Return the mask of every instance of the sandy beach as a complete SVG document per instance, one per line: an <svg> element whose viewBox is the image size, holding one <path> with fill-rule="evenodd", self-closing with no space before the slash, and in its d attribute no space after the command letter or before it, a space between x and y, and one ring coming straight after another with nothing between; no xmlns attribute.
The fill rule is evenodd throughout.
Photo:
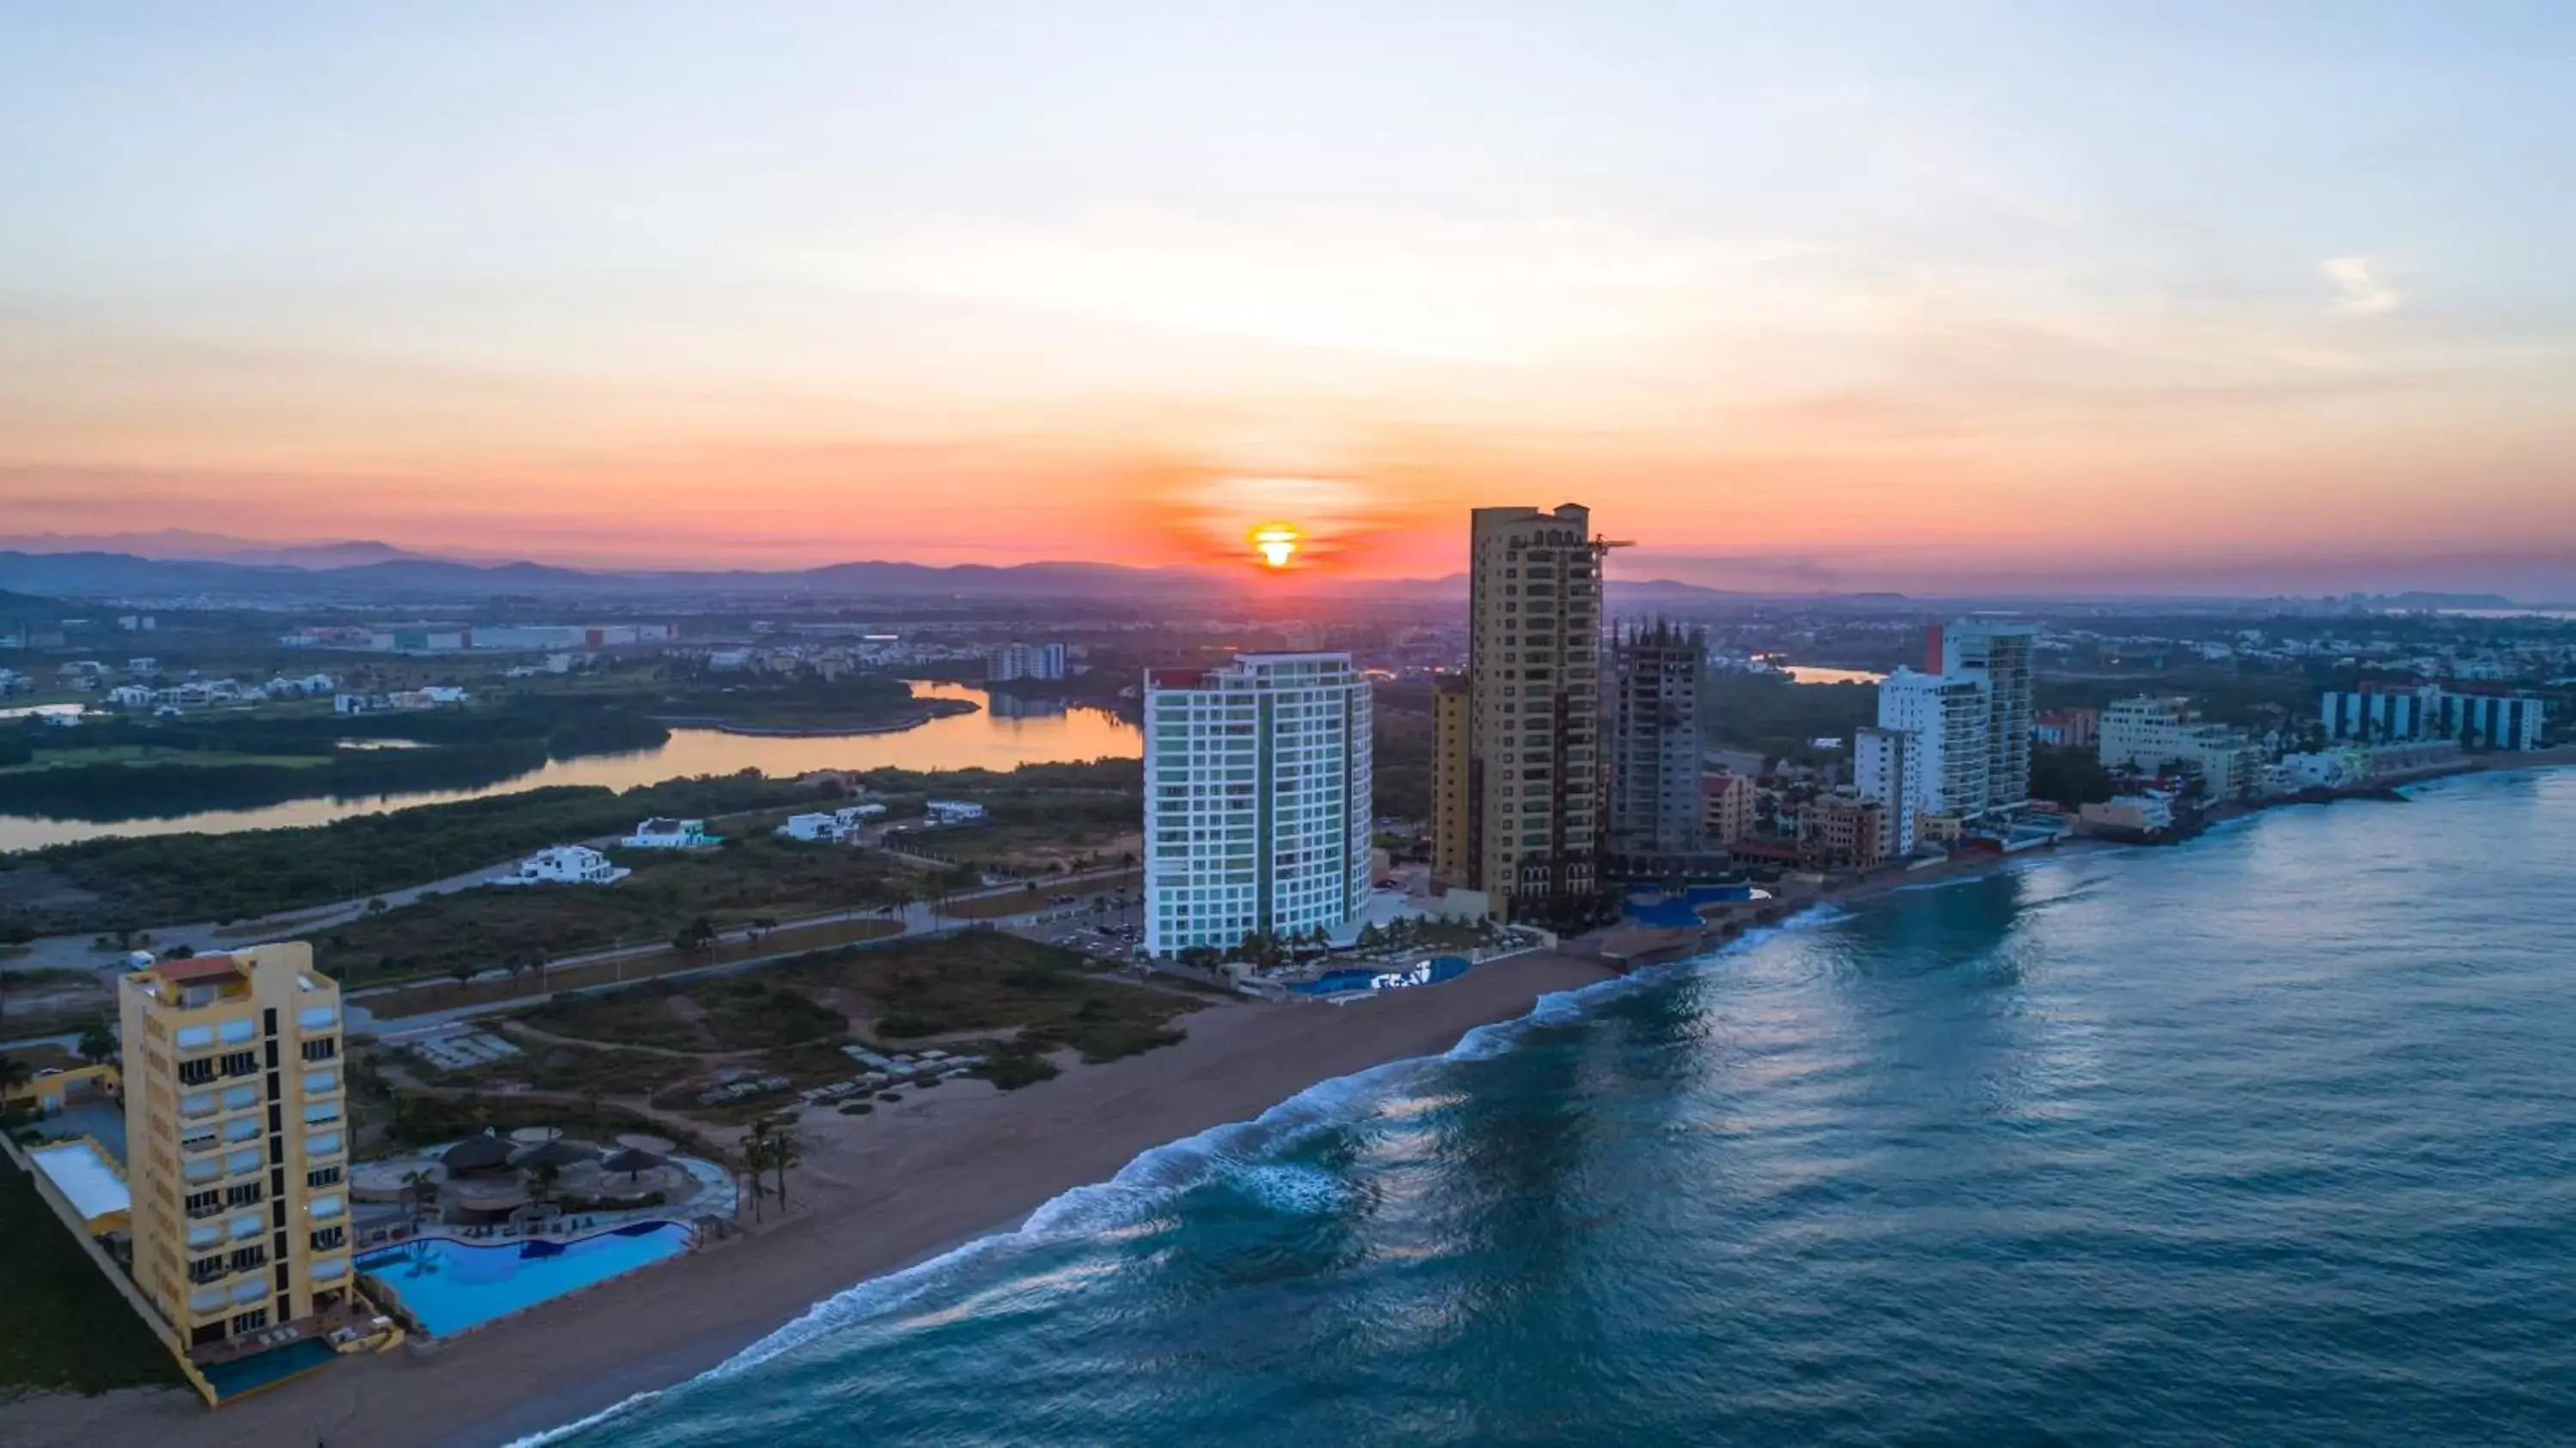
<svg viewBox="0 0 2576 1448"><path fill-rule="evenodd" d="M1449 983L1344 1006L1221 1004L1188 1017L1185 1042L1009 1094L961 1081L869 1118L809 1113L798 1126L806 1163L789 1176L795 1210L741 1238L418 1353L408 1350L342 1362L308 1379L213 1412L182 1391L39 1397L0 1408L0 1438L16 1448L94 1448L101 1444L151 1443L157 1448L297 1448L317 1442L385 1448L484 1448L580 1418L707 1370L839 1291L1012 1226L1065 1190L1108 1179L1140 1153L1228 1122L1247 1121L1312 1085L1397 1060L1441 1054L1473 1027L1524 1016L1541 996L1607 979L1602 965L1557 954L1532 954L1488 963Z"/></svg>

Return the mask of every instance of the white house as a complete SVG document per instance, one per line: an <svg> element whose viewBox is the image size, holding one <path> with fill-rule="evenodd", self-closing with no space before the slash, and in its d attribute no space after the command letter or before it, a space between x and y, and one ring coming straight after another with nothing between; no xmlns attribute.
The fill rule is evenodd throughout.
<svg viewBox="0 0 2576 1448"><path fill-rule="evenodd" d="M492 883L504 885L564 884L610 884L631 874L631 869L615 865L598 850L580 844L546 848L522 861L514 873L497 877Z"/></svg>
<svg viewBox="0 0 2576 1448"><path fill-rule="evenodd" d="M790 816L778 829L778 833L788 838L804 842L841 842L848 838L848 828L832 813L813 812Z"/></svg>
<svg viewBox="0 0 2576 1448"><path fill-rule="evenodd" d="M864 821L886 814L886 808L883 804L867 803L842 808L829 813L815 812L792 816L779 827L778 833L792 839L809 842L841 842L853 839Z"/></svg>
<svg viewBox="0 0 2576 1448"><path fill-rule="evenodd" d="M706 833L703 820L655 817L640 822L633 833L622 842L628 848L686 849L707 847L721 842L720 838Z"/></svg>
<svg viewBox="0 0 2576 1448"><path fill-rule="evenodd" d="M931 823L937 825L953 825L980 821L987 816L986 807L980 804L960 801L932 800L925 802L925 809Z"/></svg>
<svg viewBox="0 0 2576 1448"><path fill-rule="evenodd" d="M154 702L154 690L144 685L127 684L118 686L109 691L106 697L109 706L121 709L137 709L149 707Z"/></svg>

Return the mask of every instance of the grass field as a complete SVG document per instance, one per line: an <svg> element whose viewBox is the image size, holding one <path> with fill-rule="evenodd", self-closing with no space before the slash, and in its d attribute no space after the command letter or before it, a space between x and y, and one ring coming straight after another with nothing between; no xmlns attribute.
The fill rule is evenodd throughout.
<svg viewBox="0 0 2576 1448"><path fill-rule="evenodd" d="M656 1104L726 1123L777 1104L774 1096L705 1109L695 1099L718 1066L754 1066L802 1085L849 1078L856 1070L837 1047L854 1036L898 1049L929 1037L985 1036L974 1049L1010 1063L1015 1086L1053 1074L1032 1055L1068 1046L1090 1061L1110 1060L1179 1041L1179 1019L1204 1004L1181 995L1099 980L1081 955L1000 933L976 932L868 949L837 950L755 974L648 984L635 989L556 998L519 1017L525 1027L563 1040L549 1043L515 1031L524 1056L438 1081L623 1096L651 1090Z"/></svg>
<svg viewBox="0 0 2576 1448"><path fill-rule="evenodd" d="M889 920L861 919L770 931L756 941L728 940L714 950L684 954L666 949L610 961L524 972L518 979L479 979L463 986L451 980L429 981L366 998L365 1005L382 1020L525 996L586 988L626 981L647 981L661 975L756 957L827 948L892 935L899 927Z"/></svg>
<svg viewBox="0 0 2576 1448"><path fill-rule="evenodd" d="M0 1158L0 1287L0 1403L31 1392L62 1391L92 1394L128 1387L181 1386L182 1380L174 1360L49 1210L26 1175L4 1158Z"/></svg>
<svg viewBox="0 0 2576 1448"><path fill-rule="evenodd" d="M1023 1041L1072 1046L1090 1061L1106 1061L1178 1041L1181 1032L1170 1023L1201 1004L1167 993L1095 979L1094 963L1076 952L998 932L975 932L843 952L782 967L780 979L803 988L840 990L866 1003L876 1013L871 1034L887 1043L956 1032L1017 1030Z"/></svg>
<svg viewBox="0 0 2576 1448"><path fill-rule="evenodd" d="M669 938L700 917L720 927L887 904L912 877L875 852L755 836L717 850L620 852L618 858L636 873L610 886L483 887L440 895L320 931L313 936L317 962L347 985L446 973L461 963L480 969L520 960L532 962Z"/></svg>

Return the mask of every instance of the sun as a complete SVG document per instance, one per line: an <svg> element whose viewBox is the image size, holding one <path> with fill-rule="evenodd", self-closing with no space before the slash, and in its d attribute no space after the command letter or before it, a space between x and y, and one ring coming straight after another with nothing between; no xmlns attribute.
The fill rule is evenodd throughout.
<svg viewBox="0 0 2576 1448"><path fill-rule="evenodd" d="M1287 568L1300 543L1300 535L1296 527L1283 523L1265 523L1252 531L1250 541L1267 567L1276 570Z"/></svg>

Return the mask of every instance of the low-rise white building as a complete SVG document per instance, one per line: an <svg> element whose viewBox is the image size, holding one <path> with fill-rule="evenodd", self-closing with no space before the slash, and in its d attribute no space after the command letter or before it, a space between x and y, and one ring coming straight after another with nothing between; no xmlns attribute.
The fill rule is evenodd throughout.
<svg viewBox="0 0 2576 1448"><path fill-rule="evenodd" d="M2251 738L2224 725L2200 721L2185 697L2141 695L2113 702L2102 713L2099 732L2099 759L2104 767L2154 773L2178 763L2201 776L2206 797L2214 800L2251 798L2262 779L2263 751Z"/></svg>
<svg viewBox="0 0 2576 1448"><path fill-rule="evenodd" d="M844 807L830 812L813 812L792 816L779 826L778 833L788 838L801 841L838 843L853 840L865 821L885 815L887 809L883 804L868 803Z"/></svg>
<svg viewBox="0 0 2576 1448"><path fill-rule="evenodd" d="M987 817L987 808L980 804L961 801L931 800L925 802L925 810L931 823L938 825L953 825L980 821Z"/></svg>
<svg viewBox="0 0 2576 1448"><path fill-rule="evenodd" d="M622 842L627 848L676 849L701 848L721 843L721 838L706 833L703 820L656 817L640 821L634 832Z"/></svg>
<svg viewBox="0 0 2576 1448"><path fill-rule="evenodd" d="M605 885L627 877L633 871L614 864L600 851L583 845L563 845L544 849L522 861L515 872L495 878L493 883L507 885L560 884Z"/></svg>

